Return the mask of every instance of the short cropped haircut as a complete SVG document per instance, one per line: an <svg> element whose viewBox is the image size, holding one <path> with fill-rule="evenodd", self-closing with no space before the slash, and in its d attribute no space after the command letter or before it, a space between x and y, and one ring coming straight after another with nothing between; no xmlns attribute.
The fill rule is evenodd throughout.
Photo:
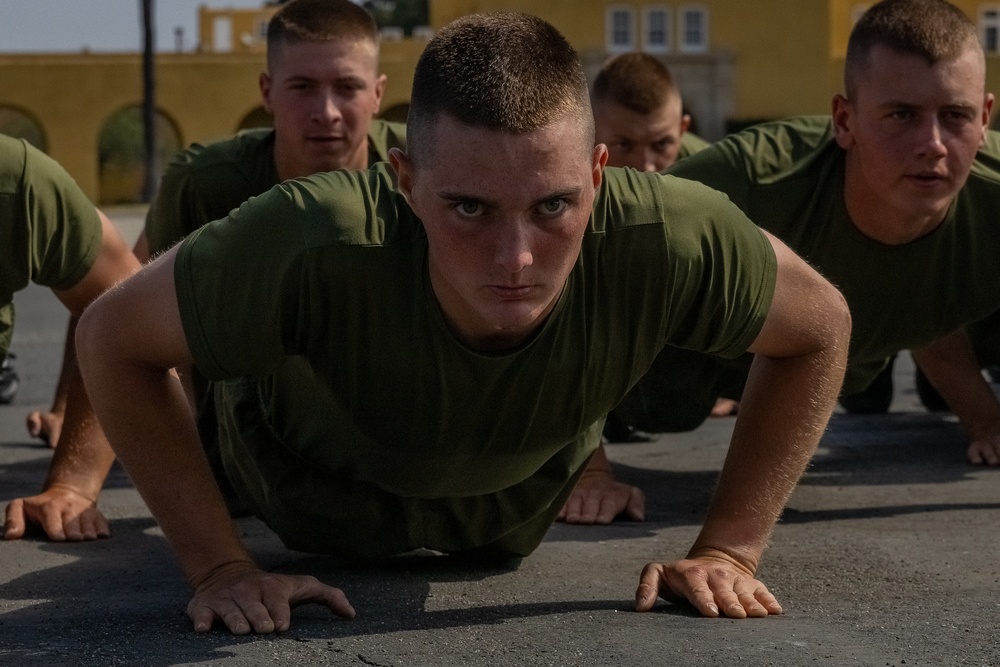
<svg viewBox="0 0 1000 667"><path fill-rule="evenodd" d="M377 47L379 40L378 28L372 16L360 6L349 0L292 0L282 6L270 19L267 30L268 64L272 65L271 56L282 44L292 44L302 42L347 41L354 42L369 41Z"/></svg>
<svg viewBox="0 0 1000 667"><path fill-rule="evenodd" d="M571 116L580 122L586 140L592 150L594 127L586 78L578 54L555 28L541 19L524 13L506 12L466 16L444 27L428 44L416 66L407 123L408 154L415 165L426 152L432 124L442 116L447 115L466 125L513 134L524 134L540 129L561 118Z"/></svg>
<svg viewBox="0 0 1000 667"><path fill-rule="evenodd" d="M958 8L944 0L883 0L867 10L856 24L849 39L845 65L845 88L848 98L855 98L857 91L857 80L867 66L872 49L880 45L902 54L914 55L922 58L930 65L955 59L970 49L976 49L982 57L982 49L978 37L976 25Z"/></svg>
<svg viewBox="0 0 1000 667"><path fill-rule="evenodd" d="M604 102L611 102L640 114L649 114L660 109L679 93L669 69L658 58L645 53L631 52L615 56L604 64L594 80L591 96L593 105Z"/></svg>

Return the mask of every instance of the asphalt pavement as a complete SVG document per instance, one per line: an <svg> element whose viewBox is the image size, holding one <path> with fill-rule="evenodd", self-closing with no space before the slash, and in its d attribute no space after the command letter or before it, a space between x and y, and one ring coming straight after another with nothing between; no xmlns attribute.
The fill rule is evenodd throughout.
<svg viewBox="0 0 1000 667"><path fill-rule="evenodd" d="M239 524L253 553L268 568L285 573L309 573L344 590L359 614L352 622L336 618L315 605L295 610L291 629L282 635L234 637L220 630L195 636L185 613L188 591L163 536L122 469L114 468L99 505L112 522L112 538L89 543L55 544L36 536L0 545L0 665L41 666L306 665L430 666L545 665L971 665L1000 666L1000 470L972 467L964 461L965 439L952 416L924 412L912 391L912 362L907 357L897 364L893 413L886 416L836 415L806 476L791 499L758 574L784 605L784 615L750 620L701 619L689 607L662 602L648 615L630 611L639 572L646 562L681 557L693 541L726 451L734 419L714 419L692 433L663 435L648 443L612 445L608 450L620 478L643 488L647 495L647 520L600 527L554 525L538 551L515 566L482 569L435 556L415 556L358 566L288 550L256 519L240 519ZM52 453L27 436L23 423L27 411L48 405L57 374L67 315L49 291L34 286L18 294L14 345L22 385L16 404L0 407L0 503L39 491ZM141 209L110 211L129 240L139 231Z"/></svg>

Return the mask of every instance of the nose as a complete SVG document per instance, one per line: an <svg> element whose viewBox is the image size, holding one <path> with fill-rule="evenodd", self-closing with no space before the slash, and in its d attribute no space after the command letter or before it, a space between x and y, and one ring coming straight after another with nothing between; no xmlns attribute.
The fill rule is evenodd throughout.
<svg viewBox="0 0 1000 667"><path fill-rule="evenodd" d="M516 274L533 263L530 240L530 233L527 222L521 219L498 221L498 238L496 244L495 262L511 274Z"/></svg>
<svg viewBox="0 0 1000 667"><path fill-rule="evenodd" d="M341 117L340 111L336 96L330 91L325 90L317 95L316 106L315 104L313 115L314 120L325 122L333 122Z"/></svg>
<svg viewBox="0 0 1000 667"><path fill-rule="evenodd" d="M940 157L945 155L947 150L943 141L941 125L939 119L935 116L931 116L921 129L921 135L918 147L918 151L920 155L930 157Z"/></svg>
<svg viewBox="0 0 1000 667"><path fill-rule="evenodd" d="M645 150L643 169L646 172L657 172L661 170L659 156L653 150Z"/></svg>

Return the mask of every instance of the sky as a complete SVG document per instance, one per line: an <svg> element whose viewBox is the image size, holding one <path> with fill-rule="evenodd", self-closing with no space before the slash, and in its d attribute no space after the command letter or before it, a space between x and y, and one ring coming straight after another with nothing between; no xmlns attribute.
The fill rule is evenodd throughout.
<svg viewBox="0 0 1000 667"><path fill-rule="evenodd" d="M87 48L93 52L141 51L141 0L0 0L0 53L77 52ZM193 50L197 41L197 17L200 4L215 8L231 7L238 8L263 6L265 0L154 0L156 41L156 51L175 51L175 28L180 25L184 31L184 50Z"/></svg>

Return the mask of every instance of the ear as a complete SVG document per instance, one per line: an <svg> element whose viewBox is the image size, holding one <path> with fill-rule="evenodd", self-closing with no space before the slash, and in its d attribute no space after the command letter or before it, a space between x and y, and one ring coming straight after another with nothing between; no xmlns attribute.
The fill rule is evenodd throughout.
<svg viewBox="0 0 1000 667"><path fill-rule="evenodd" d="M387 77L385 74L381 74L375 79L374 96L374 100L373 115L379 112L387 81Z"/></svg>
<svg viewBox="0 0 1000 667"><path fill-rule="evenodd" d="M595 190L599 188L602 182L604 168L608 159L608 150L605 144L599 143L594 147L592 157L592 169L593 183Z"/></svg>
<svg viewBox="0 0 1000 667"><path fill-rule="evenodd" d="M681 137L688 131L691 122L691 118L690 114L683 114L681 118L680 126L679 137Z"/></svg>
<svg viewBox="0 0 1000 667"><path fill-rule="evenodd" d="M980 143L980 147L985 144L986 137L989 130L992 106L994 101L994 95L991 93L987 93L984 98L983 113L982 120L983 126L982 139Z"/></svg>
<svg viewBox="0 0 1000 667"><path fill-rule="evenodd" d="M396 175L398 189L412 210L414 208L412 196L413 186L413 170L412 165L405 153L398 148L391 148L388 155L390 164Z"/></svg>
<svg viewBox="0 0 1000 667"><path fill-rule="evenodd" d="M852 147L854 143L854 139L852 127L854 110L852 102L842 95L838 94L834 96L832 103L832 119L837 143L842 149L846 150Z"/></svg>
<svg viewBox="0 0 1000 667"><path fill-rule="evenodd" d="M261 72L258 83L264 108L267 113L273 114L270 101L271 85L271 80L269 76L266 72Z"/></svg>

